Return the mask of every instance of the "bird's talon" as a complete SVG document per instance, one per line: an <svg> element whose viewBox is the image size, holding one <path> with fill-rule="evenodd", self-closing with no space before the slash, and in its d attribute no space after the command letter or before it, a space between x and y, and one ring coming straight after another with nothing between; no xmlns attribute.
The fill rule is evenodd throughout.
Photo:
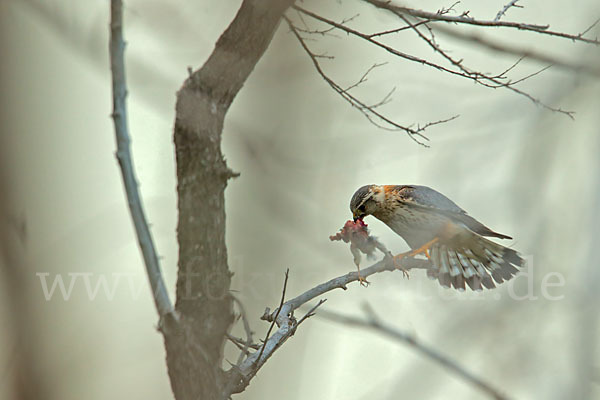
<svg viewBox="0 0 600 400"><path fill-rule="evenodd" d="M403 275L406 279L410 279L410 277L407 269L404 268L400 268L401 272L402 270Z"/></svg>
<svg viewBox="0 0 600 400"><path fill-rule="evenodd" d="M361 286L366 287L371 283L367 281L366 278L362 277L359 273L358 278L358 280Z"/></svg>
<svg viewBox="0 0 600 400"><path fill-rule="evenodd" d="M358 267L357 274L357 279L359 282L361 286L368 287L369 283L366 278L362 277L360 273L360 269Z"/></svg>
<svg viewBox="0 0 600 400"><path fill-rule="evenodd" d="M407 254L408 253L402 253L392 257L395 269L401 270L402 272L404 277L408 279L410 278L409 275L408 270L402 266L401 261Z"/></svg>

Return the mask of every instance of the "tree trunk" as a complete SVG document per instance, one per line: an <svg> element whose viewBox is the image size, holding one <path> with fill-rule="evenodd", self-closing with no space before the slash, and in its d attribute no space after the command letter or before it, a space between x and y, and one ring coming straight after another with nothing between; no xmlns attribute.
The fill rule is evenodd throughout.
<svg viewBox="0 0 600 400"><path fill-rule="evenodd" d="M228 179L236 175L227 167L221 151L221 138L224 119L229 106L269 44L285 10L292 4L294 0L244 0L235 18L217 42L214 50L202 68L192 73L178 93L174 133L177 167L179 217L177 230L179 250L176 309L180 316L180 324L168 323L163 327L167 354L167 361L172 388L176 399L217 399L222 397L224 375L221 366L225 335L233 321L232 300L229 294L231 273L228 268L225 238L225 215L224 192Z"/></svg>

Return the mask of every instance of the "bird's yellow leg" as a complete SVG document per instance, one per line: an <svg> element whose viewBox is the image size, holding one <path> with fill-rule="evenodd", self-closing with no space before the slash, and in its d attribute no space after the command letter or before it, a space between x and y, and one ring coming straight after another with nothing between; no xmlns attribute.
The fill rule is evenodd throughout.
<svg viewBox="0 0 600 400"><path fill-rule="evenodd" d="M398 269L402 270L404 276L409 278L408 270L403 267L400 262L405 257L413 257L419 254L424 254L430 260L430 256L429 251L432 245L440 240L436 237L422 246L417 249L413 250L403 253L397 255L393 257L394 262L394 266Z"/></svg>
<svg viewBox="0 0 600 400"><path fill-rule="evenodd" d="M407 253L409 254L404 253L408 256L414 256L420 254L424 254L430 260L430 256L429 252L431 248L432 245L439 241L439 238L436 237L419 248L411 251Z"/></svg>
<svg viewBox="0 0 600 400"><path fill-rule="evenodd" d="M369 282L365 279L367 278L362 277L360 273L360 268L357 264L357 278L361 286L367 287L369 284Z"/></svg>

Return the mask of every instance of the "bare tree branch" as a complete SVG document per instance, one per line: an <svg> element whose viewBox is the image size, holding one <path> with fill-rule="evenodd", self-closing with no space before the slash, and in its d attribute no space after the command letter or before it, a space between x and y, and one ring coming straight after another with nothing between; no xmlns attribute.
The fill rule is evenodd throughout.
<svg viewBox="0 0 600 400"><path fill-rule="evenodd" d="M311 308L298 322L297 326L298 326L307 319L315 315L316 315L316 309L318 308L328 300L326 299L320 299L318 303Z"/></svg>
<svg viewBox="0 0 600 400"><path fill-rule="evenodd" d="M434 29L439 31L447 35L466 42L470 42L497 52L518 56L559 67L577 72L582 72L599 77L600 75L600 69L596 66L583 63L573 63L531 50L524 49L512 46L505 43L500 43L476 34L463 32L455 29L451 29L437 24Z"/></svg>
<svg viewBox="0 0 600 400"><path fill-rule="evenodd" d="M421 58L400 51L379 41L374 40L373 37L380 36L393 31L379 32L372 34L366 34L341 24L335 22L298 6L293 6L293 8L308 16L337 28L347 33L355 36L367 41L372 44L385 50L391 54L407 60L432 67L442 71L472 79L475 79L468 75L455 71ZM401 29L411 29L419 24L415 24L412 26L406 26Z"/></svg>
<svg viewBox="0 0 600 400"><path fill-rule="evenodd" d="M519 8L523 8L523 6L517 4L518 0L512 0L507 4L499 11L494 19L494 22L498 22L506 13L511 7Z"/></svg>
<svg viewBox="0 0 600 400"><path fill-rule="evenodd" d="M324 300L320 301L313 307L298 321L293 314L298 308L319 296L338 288L346 290L349 283L359 280L357 271L334 278L311 289L290 300L286 301L273 311L267 308L261 319L278 325L278 330L266 339L260 350L253 353L246 358L239 368L233 368L228 371L231 380L235 382L235 387L231 393L239 393L244 390L258 371L279 347L294 334L299 324L314 314L315 309L323 304ZM398 269L390 258L387 257L365 269L361 269L360 276L364 278L374 274L386 271L394 271ZM415 269L428 269L431 263L427 260L413 258L403 258L400 265L406 270Z"/></svg>
<svg viewBox="0 0 600 400"><path fill-rule="evenodd" d="M295 27L299 32L307 34L315 34L323 36L327 36L338 37L330 33L332 31L336 28L332 26L328 28L319 30L320 29L310 29L306 23L301 13L297 12L298 17L302 22L305 28L301 28L297 26ZM348 18L344 18L341 23L343 25L356 19L360 14L356 14L353 16Z"/></svg>
<svg viewBox="0 0 600 400"><path fill-rule="evenodd" d="M444 50L437 44L433 38L433 34L430 30L431 38L428 38L405 17L400 14L399 18L409 25L413 26L415 33L431 47L436 52L466 75L474 77L476 82L484 86L492 88L505 88L529 99L534 103L552 111L564 114L573 119L573 112L564 110L550 106L544 103L530 94L515 87L515 82L512 81L502 82L505 77L501 75L493 76L475 71L465 66L463 60L458 60L450 56L448 52ZM536 73L524 78L519 79L518 82L521 82L530 77L538 74ZM523 58L528 55L517 54ZM513 68L511 66L507 71Z"/></svg>
<svg viewBox="0 0 600 400"><path fill-rule="evenodd" d="M253 344L252 333L245 309L242 302L237 298L232 296L235 302L238 306L240 310L240 317L243 322L244 329L246 333L246 341L242 341L242 340L234 337L228 333L226 335L229 340L241 350L236 363L233 367L238 371L245 357L249 354L249 348L253 348L258 349L258 347ZM229 398L235 383L233 380L229 380L225 389L223 398L225 399ZM286 282L287 280L287 271L286 273Z"/></svg>
<svg viewBox="0 0 600 400"><path fill-rule="evenodd" d="M247 340L242 339L227 333L226 335L229 340L239 349L242 350L242 353L248 353L248 352L247 348L257 350L261 349L260 348L259 344L251 343L246 349L247 341Z"/></svg>
<svg viewBox="0 0 600 400"><path fill-rule="evenodd" d="M366 71L361 77L358 81L344 89L342 91L347 92L359 86L367 81L368 79L369 74L375 69L383 66L387 64L388 63L375 63L366 70Z"/></svg>
<svg viewBox="0 0 600 400"><path fill-rule="evenodd" d="M589 32L592 29L600 22L600 18L598 18L587 28L585 30L578 34L579 37L583 36Z"/></svg>
<svg viewBox="0 0 600 400"><path fill-rule="evenodd" d="M526 92L515 87L515 82L508 80L505 73L511 70L514 66L507 69L504 73L495 75L487 74L480 72L466 66L462 59L458 60L453 58L436 43L433 38L426 37L417 27L426 23L409 21L404 15L398 14L399 18L406 24L406 28L411 29L436 52L449 62L455 69L448 68L425 59L410 55L377 40L373 39L373 35L366 34L341 24L337 23L298 6L293 6L293 8L306 15L312 18L335 27L345 32L360 38L372 44L385 50L391 54L412 62L416 62L450 74L474 81L476 83L489 88L505 88L517 94L527 98L535 104L543 107L551 111L562 113L573 119L573 112L564 110L547 105L537 98ZM517 82L523 82L522 78ZM442 16L444 11L440 11ZM433 36L433 31L429 33Z"/></svg>
<svg viewBox="0 0 600 400"><path fill-rule="evenodd" d="M285 274L285 278L283 286L282 294L279 307L278 306L277 312L271 323L271 324L267 332L261 348L259 354L258 352L257 360L260 360L263 354L269 337L277 319L279 317L285 297L285 296L289 274L289 269L287 269ZM261 366L257 363L253 366L257 369Z"/></svg>
<svg viewBox="0 0 600 400"><path fill-rule="evenodd" d="M248 353L248 349L253 345L252 333L247 315L243 304L240 300L233 296L234 301L238 306L240 310L240 316L243 322L243 326L246 334L246 341L244 342L244 346L236 364L239 368L239 366L243 360L243 357Z"/></svg>
<svg viewBox="0 0 600 400"><path fill-rule="evenodd" d="M401 32L406 30L411 29L411 26L402 26L402 27L389 30L383 31L378 32L367 35L366 36L371 39L377 37L384 36ZM428 20L424 20L414 24L417 26L423 25L429 23L427 22L431 22ZM339 24L342 25L344 24Z"/></svg>
<svg viewBox="0 0 600 400"><path fill-rule="evenodd" d="M325 310L321 311L319 316L345 325L368 329L389 337L395 340L406 344L413 348L419 353L439 364L445 367L462 379L471 384L479 388L493 398L499 400L507 400L506 396L481 378L470 372L458 363L447 356L444 355L437 350L420 342L417 338L385 323L377 316L372 308L367 304L364 306L366 318L359 318L352 316L343 315Z"/></svg>
<svg viewBox="0 0 600 400"><path fill-rule="evenodd" d="M119 162L126 194L131 215L136 232L139 246L143 256L147 274L149 279L155 304L161 321L168 315L177 318L163 279L157 254L151 233L147 222L137 184L130 148L130 138L127 119L126 97L127 93L124 58L124 43L122 31L123 23L123 5L121 0L111 0L110 45L110 59L112 76L113 110L112 116L114 123L117 146L116 156Z"/></svg>
<svg viewBox="0 0 600 400"><path fill-rule="evenodd" d="M388 1L374 0L362 0L378 8L387 10L399 15L407 15L432 21L439 21L451 23L464 24L485 27L497 27L512 28L525 31L529 31L539 33L543 35L553 36L572 40L590 44L599 45L600 41L596 39L590 39L584 38L579 34L575 35L561 32L550 31L548 25L539 25L513 22L509 22L489 20L481 20L469 17L465 14L458 16L452 16L440 13L433 13L395 5Z"/></svg>
<svg viewBox="0 0 600 400"><path fill-rule="evenodd" d="M343 88L326 74L319 63L318 59L323 57L312 52L307 45L305 40L291 20L284 15L285 20L304 50L308 54L320 76L325 80L327 84L345 100L355 108L359 110L370 122L381 129L392 130L400 130L406 132L413 141L425 147L429 147L423 142L429 140L422 132L428 127L450 121L458 117L457 115L449 118L428 123L415 129L398 123L374 109L380 106L389 100L389 94L379 102L372 105L368 105L349 92L349 90L359 85L357 84L352 85L346 89ZM301 11L306 11L298 7L294 6L294 8ZM362 83L359 79L359 84Z"/></svg>

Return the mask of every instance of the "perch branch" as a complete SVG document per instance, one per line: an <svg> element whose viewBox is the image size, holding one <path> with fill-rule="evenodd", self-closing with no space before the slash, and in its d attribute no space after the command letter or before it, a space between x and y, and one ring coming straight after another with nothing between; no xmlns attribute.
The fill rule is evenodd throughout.
<svg viewBox="0 0 600 400"><path fill-rule="evenodd" d="M413 348L419 353L439 364L445 367L462 379L471 384L477 387L495 399L500 400L507 400L506 396L479 377L470 372L453 360L434 349L420 342L413 336L387 324L378 317L370 306L365 305L365 310L366 318L359 318L326 311L321 311L319 316L327 319L336 322L346 325L369 329L389 337L399 342L405 343Z"/></svg>
<svg viewBox="0 0 600 400"><path fill-rule="evenodd" d="M358 272L351 272L344 275L334 278L311 289L290 300L280 303L279 307L273 311L267 308L261 319L278 325L278 329L271 335L267 337L260 350L249 355L242 363L239 368L233 368L228 372L235 383L232 393L239 393L244 390L258 371L277 349L288 339L293 336L299 324L314 314L316 308L324 303L323 298L314 306L298 321L293 314L295 310L312 300L334 289L347 289L347 285L352 282L358 281ZM360 276L364 278L377 273L398 270L390 258L386 258L365 269L361 269ZM431 266L428 260L412 258L403 258L400 265L406 270L415 269L426 269Z"/></svg>
<svg viewBox="0 0 600 400"><path fill-rule="evenodd" d="M123 5L121 0L111 0L110 45L110 59L112 78L113 109L112 116L114 124L117 147L116 155L121 171L129 208L135 229L138 243L142 253L155 304L160 318L159 326L162 326L163 319L168 315L177 318L164 282L156 250L144 211L141 197L138 189L130 147L130 138L127 119L126 98L127 93L124 58L124 43L122 30L123 24Z"/></svg>

